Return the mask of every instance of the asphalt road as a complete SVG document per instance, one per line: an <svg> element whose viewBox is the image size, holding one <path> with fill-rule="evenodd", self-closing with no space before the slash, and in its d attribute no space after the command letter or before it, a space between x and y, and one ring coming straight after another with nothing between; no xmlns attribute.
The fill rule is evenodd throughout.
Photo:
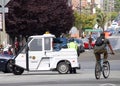
<svg viewBox="0 0 120 86"><path fill-rule="evenodd" d="M120 58L117 56L120 56L120 54L117 50L115 55L110 57L109 59L111 66L111 73L108 79L104 79L102 75L100 80L96 80L95 77L94 72L95 60L94 55L92 50L89 51L87 51L81 54L79 58L79 61L81 65L81 69L79 70L77 70L77 74L58 74L58 72L45 71L37 72L29 72L25 71L22 75L13 75L12 73L8 73L4 74L5 73L0 73L0 86L62 86L60 85L67 86L120 86Z"/></svg>

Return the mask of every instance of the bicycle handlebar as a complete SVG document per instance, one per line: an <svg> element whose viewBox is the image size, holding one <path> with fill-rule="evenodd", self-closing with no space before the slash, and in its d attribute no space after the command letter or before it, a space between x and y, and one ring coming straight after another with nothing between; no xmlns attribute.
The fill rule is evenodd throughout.
<svg viewBox="0 0 120 86"><path fill-rule="evenodd" d="M113 55L116 53L107 53Z"/></svg>

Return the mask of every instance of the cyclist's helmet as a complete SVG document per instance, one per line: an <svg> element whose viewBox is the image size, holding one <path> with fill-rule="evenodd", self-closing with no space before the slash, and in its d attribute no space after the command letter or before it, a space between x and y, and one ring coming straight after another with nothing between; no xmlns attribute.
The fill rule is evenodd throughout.
<svg viewBox="0 0 120 86"><path fill-rule="evenodd" d="M99 35L101 36L105 36L105 33L103 32Z"/></svg>
<svg viewBox="0 0 120 86"><path fill-rule="evenodd" d="M105 38L105 33L103 32L99 35L103 38Z"/></svg>

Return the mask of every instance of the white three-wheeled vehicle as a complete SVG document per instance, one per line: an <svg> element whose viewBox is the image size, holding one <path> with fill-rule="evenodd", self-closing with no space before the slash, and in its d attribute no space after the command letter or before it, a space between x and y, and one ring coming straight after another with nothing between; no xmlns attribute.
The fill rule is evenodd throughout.
<svg viewBox="0 0 120 86"><path fill-rule="evenodd" d="M13 60L12 58L10 62L12 65L12 70L13 74L18 75L20 75L25 71L23 70L32 71L36 72L34 71L47 70L55 70L59 72L61 74L72 73L76 73L76 69L80 69L80 65L78 61L78 58L77 53L75 49L65 48L62 49L58 51L55 51L53 48L53 39L55 36L51 34L46 34L42 35L30 36L27 43L26 44L20 51L18 55L17 54Z"/></svg>

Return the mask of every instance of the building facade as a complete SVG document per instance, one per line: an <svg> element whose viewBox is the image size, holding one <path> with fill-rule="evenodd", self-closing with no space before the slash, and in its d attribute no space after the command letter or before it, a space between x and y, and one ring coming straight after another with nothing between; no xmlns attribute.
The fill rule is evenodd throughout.
<svg viewBox="0 0 120 86"><path fill-rule="evenodd" d="M101 9L102 10L106 12L110 12L114 11L114 6L115 0L69 0L70 4L71 3L73 11L74 10L76 10L81 12L82 9L85 8L89 7L89 11L90 10L92 14L95 13L96 13L96 8L95 10L96 7Z"/></svg>

